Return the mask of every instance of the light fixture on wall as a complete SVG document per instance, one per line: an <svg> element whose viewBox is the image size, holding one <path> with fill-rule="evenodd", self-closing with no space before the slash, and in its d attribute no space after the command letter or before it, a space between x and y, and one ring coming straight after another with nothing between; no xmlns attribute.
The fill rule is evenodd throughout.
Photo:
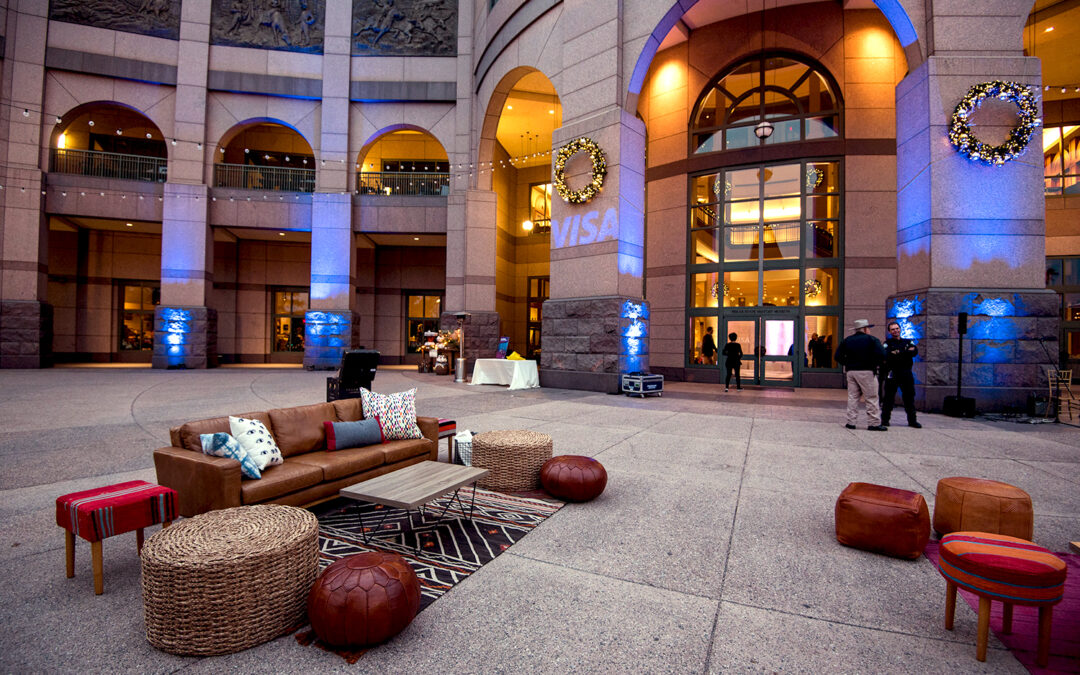
<svg viewBox="0 0 1080 675"><path fill-rule="evenodd" d="M774 130L773 124L768 121L763 121L754 127L754 134L760 139L766 139L771 136Z"/></svg>
<svg viewBox="0 0 1080 675"><path fill-rule="evenodd" d="M534 225L532 221L527 219L523 221L522 225L522 229L527 232L532 232Z"/></svg>

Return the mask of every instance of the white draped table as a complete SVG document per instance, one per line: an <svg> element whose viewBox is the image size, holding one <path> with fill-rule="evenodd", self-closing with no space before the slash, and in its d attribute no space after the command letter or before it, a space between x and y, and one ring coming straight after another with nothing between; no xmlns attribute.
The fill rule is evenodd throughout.
<svg viewBox="0 0 1080 675"><path fill-rule="evenodd" d="M470 384L474 385L485 384L509 385L509 390L536 388L540 387L536 362L532 360L476 359Z"/></svg>

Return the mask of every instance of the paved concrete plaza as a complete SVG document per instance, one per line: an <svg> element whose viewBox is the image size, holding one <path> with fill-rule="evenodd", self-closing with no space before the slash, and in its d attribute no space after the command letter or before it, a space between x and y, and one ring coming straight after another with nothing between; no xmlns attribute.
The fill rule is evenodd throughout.
<svg viewBox="0 0 1080 675"><path fill-rule="evenodd" d="M664 396L644 399L553 389L513 392L495 386L470 386L406 369L379 369L374 390L387 393L417 386L419 414L455 418L460 429L534 429L553 436L555 453L598 457L610 473L606 492L594 502L568 505L507 551L422 612L404 633L349 666L341 657L284 637L236 655L187 659L158 651L145 640L134 533L104 541L105 595L93 595L89 545L79 541L74 580L64 578L64 533L55 523L54 499L61 494L131 479L155 480L151 451L168 443L168 427L193 419L323 401L327 373L281 368L230 368L186 372L129 368L59 368L0 372L0 554L6 572L0 582L0 670L7 672L264 672L555 673L856 672L861 673L1026 672L993 636L985 665L975 661L976 615L961 601L953 633L943 630L944 580L924 557L912 563L847 548L835 543L832 512L837 495L851 481L873 482L921 492L932 508L937 479L957 475L992 478L1023 487L1034 499L1036 543L1061 552L1080 535L1080 430L1060 424L1027 425L922 415L923 430L908 429L899 413L887 434L843 429L844 392L836 390L753 390L725 393L717 386L670 383Z"/></svg>

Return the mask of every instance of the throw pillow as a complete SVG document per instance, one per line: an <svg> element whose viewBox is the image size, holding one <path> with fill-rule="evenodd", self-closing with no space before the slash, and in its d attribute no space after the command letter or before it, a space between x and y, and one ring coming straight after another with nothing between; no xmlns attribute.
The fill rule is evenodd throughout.
<svg viewBox="0 0 1080 675"><path fill-rule="evenodd" d="M268 465L278 465L283 464L283 457L275 441L266 426L259 420L229 416L231 433L236 439L262 472Z"/></svg>
<svg viewBox="0 0 1080 675"><path fill-rule="evenodd" d="M424 438L416 422L415 403L415 388L404 392L386 395L378 394L362 388L361 395L364 418L377 418L385 441Z"/></svg>
<svg viewBox="0 0 1080 675"><path fill-rule="evenodd" d="M383 443L384 441L378 417L374 418L347 422L324 422L327 450L332 451L342 449L363 447Z"/></svg>
<svg viewBox="0 0 1080 675"><path fill-rule="evenodd" d="M209 434L201 434L200 438L204 454L233 459L240 462L242 474L248 478L261 479L261 472L256 463L252 460L234 437L223 432Z"/></svg>

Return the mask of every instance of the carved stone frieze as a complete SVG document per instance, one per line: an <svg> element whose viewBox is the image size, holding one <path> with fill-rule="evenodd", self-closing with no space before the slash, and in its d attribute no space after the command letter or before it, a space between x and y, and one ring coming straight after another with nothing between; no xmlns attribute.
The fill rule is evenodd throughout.
<svg viewBox="0 0 1080 675"><path fill-rule="evenodd" d="M211 43L217 45L257 48L312 53L322 53L324 40L325 0L213 0L211 23Z"/></svg>
<svg viewBox="0 0 1080 675"><path fill-rule="evenodd" d="M181 0L51 0L49 18L54 20L177 40L179 35Z"/></svg>
<svg viewBox="0 0 1080 675"><path fill-rule="evenodd" d="M352 54L356 55L375 56L452 56L456 54L457 27L457 0L353 0Z"/></svg>

